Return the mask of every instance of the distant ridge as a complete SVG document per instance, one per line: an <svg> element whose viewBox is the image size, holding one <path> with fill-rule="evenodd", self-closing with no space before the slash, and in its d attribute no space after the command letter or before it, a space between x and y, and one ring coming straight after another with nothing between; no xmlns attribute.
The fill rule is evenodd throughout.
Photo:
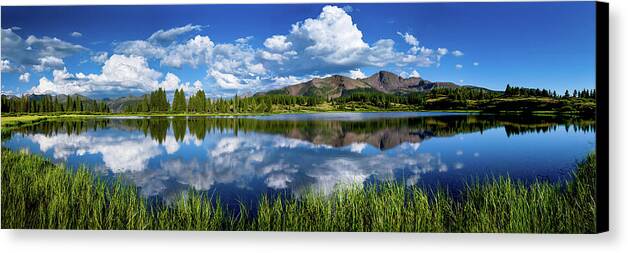
<svg viewBox="0 0 628 253"><path fill-rule="evenodd" d="M375 91L386 93L428 92L434 88L456 88L461 86L451 82L434 82L417 77L413 77L405 78L391 72L385 71L380 71L366 78L356 79L340 75L333 75L329 77L312 79L312 80L269 91L257 93L256 95L275 94L281 94L297 96L319 96L329 98L336 98L341 96L348 91L356 89L371 89Z"/></svg>
<svg viewBox="0 0 628 253"><path fill-rule="evenodd" d="M434 82L417 77L411 77L405 78L391 72L385 71L379 71L368 77L356 79L341 75L334 75L323 78L314 78L308 81L288 86L278 89L256 93L252 96L259 96L271 94L279 94L297 96L317 96L330 99L337 98L350 93L349 91L356 90L367 90L389 94L401 94L413 92L428 92L435 88L457 88L461 87L491 91L493 90L481 87L466 85L462 86L452 82ZM121 97L113 98L96 99L81 95L75 94L70 96L74 98L78 98L83 101L101 101L105 102L112 112L119 112L123 111L125 107L135 105L143 100L144 95L135 96L131 95ZM49 95L23 94L31 100L37 100L41 99L45 96L50 96L57 99L61 102L65 102L69 95ZM20 98L18 96L7 94L2 94L2 97L12 99ZM502 92L502 91L492 91L494 92ZM243 95L246 97L250 95Z"/></svg>

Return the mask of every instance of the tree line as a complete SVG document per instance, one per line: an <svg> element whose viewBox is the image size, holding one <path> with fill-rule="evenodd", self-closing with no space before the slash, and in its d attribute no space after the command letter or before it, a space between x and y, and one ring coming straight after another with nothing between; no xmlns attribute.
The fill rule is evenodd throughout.
<svg viewBox="0 0 628 253"><path fill-rule="evenodd" d="M468 87L459 87L457 88L435 88L427 92L411 92L403 94L387 94L371 89L358 89L350 91L338 98L332 100L333 105L342 105L351 102L355 102L368 103L381 108L389 108L393 103L412 106L424 106L427 100L441 97L445 97L451 100L477 100L494 98L500 96L500 93L484 89Z"/></svg>
<svg viewBox="0 0 628 253"><path fill-rule="evenodd" d="M41 95L31 96L27 95L20 97L10 97L2 94L1 102L2 112L9 113L38 113L61 112L110 112L109 108L105 102L87 99L83 99L78 96L68 96L64 99L59 99L59 96L45 95Z"/></svg>
<svg viewBox="0 0 628 253"><path fill-rule="evenodd" d="M139 102L129 104L124 107L122 111L131 113L142 112L167 112L184 113L188 112L203 113L226 113L273 112L273 106L315 106L327 100L320 97L292 96L288 95L276 94L259 96L241 97L237 95L232 98L221 98L213 99L207 98L204 90L198 90L187 99L183 89L175 90L171 105L167 99L165 90L159 89L143 96Z"/></svg>
<svg viewBox="0 0 628 253"><path fill-rule="evenodd" d="M569 90L565 90L562 96L557 94L556 91L546 89L530 88L511 86L508 84L504 92L504 96L531 96L540 97L563 98L582 98L595 99L595 89L587 90L589 89L577 90L575 88L571 94Z"/></svg>
<svg viewBox="0 0 628 253"><path fill-rule="evenodd" d="M555 90L528 88L507 85L504 92L493 91L475 87L435 88L427 92L414 92L391 94L384 93L371 89L358 89L346 91L339 98L329 99L318 96L295 96L284 94L270 94L242 97L237 95L232 98L220 98L214 99L208 98L203 90L198 90L187 98L184 89L175 90L172 104L168 100L166 90L160 88L143 96L139 100L130 102L123 107L122 111L129 113L154 112L193 113L268 113L278 109L289 109L296 106L311 107L327 102L336 107L341 108L351 107L356 103L366 104L385 109L393 108L392 104L398 104L427 109L484 109L488 108L508 110L513 110L519 108L551 110L556 106L563 107L570 106L578 111L580 107L569 104L552 105L548 104L544 107L514 104L489 104L485 106L476 103L472 106L470 101L490 101L494 98L523 97L547 97L569 102L568 98L574 98L595 99L595 89L589 89L567 91L562 95L558 95ZM11 97L2 95L2 111L10 113L82 112L111 112L106 102L91 100L77 96L66 96L64 100L56 96L45 95L35 96Z"/></svg>

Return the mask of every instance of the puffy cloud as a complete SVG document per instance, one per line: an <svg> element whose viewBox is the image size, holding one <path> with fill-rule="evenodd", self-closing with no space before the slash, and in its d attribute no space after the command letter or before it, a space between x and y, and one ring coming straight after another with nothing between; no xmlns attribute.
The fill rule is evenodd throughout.
<svg viewBox="0 0 628 253"><path fill-rule="evenodd" d="M39 59L39 63L38 65L34 65L33 68L35 71L39 72L43 71L47 69L59 69L63 68L65 64L63 60L63 59L53 56L46 56Z"/></svg>
<svg viewBox="0 0 628 253"><path fill-rule="evenodd" d="M179 88L180 83L180 79L175 75L169 72L169 73L166 74L165 79L159 84L159 88L160 87L167 91L172 91Z"/></svg>
<svg viewBox="0 0 628 253"><path fill-rule="evenodd" d="M410 73L408 73L404 71L402 71L399 75L404 78L420 78L421 76L418 72L417 70L414 70Z"/></svg>
<svg viewBox="0 0 628 253"><path fill-rule="evenodd" d="M351 78L356 79L360 79L368 77L358 68L359 69L351 70L349 71L350 75Z"/></svg>
<svg viewBox="0 0 628 253"><path fill-rule="evenodd" d="M16 71L16 67L14 67L8 59L1 59L0 62L0 71L3 72L11 72Z"/></svg>
<svg viewBox="0 0 628 253"><path fill-rule="evenodd" d="M303 51L311 57L323 60L324 62L339 65L351 65L356 63L361 57L364 51L369 49L368 44L362 40L363 34L353 22L351 17L342 9L335 6L324 6L319 16L315 19L309 18L302 22L298 22L292 26L290 34L291 40L295 46L303 48Z"/></svg>
<svg viewBox="0 0 628 253"><path fill-rule="evenodd" d="M279 52L283 52L284 51L289 50L292 45L292 42L287 41L287 37L282 35L274 35L274 36L267 38L263 43L265 47L273 51Z"/></svg>
<svg viewBox="0 0 628 253"><path fill-rule="evenodd" d="M260 57L265 60L269 61L273 61L281 63L282 62L288 58L282 54L277 53L273 53L266 51L261 51L259 54Z"/></svg>
<svg viewBox="0 0 628 253"><path fill-rule="evenodd" d="M394 47L395 43L392 39L380 39L369 49L369 53L364 61L368 63L368 65L380 67L403 60L404 55L402 53L395 51ZM415 58L415 56L411 56Z"/></svg>
<svg viewBox="0 0 628 253"><path fill-rule="evenodd" d="M448 49L446 48L438 48L436 52L437 56L436 54L437 67L441 66L440 65L440 61L442 57L448 54Z"/></svg>
<svg viewBox="0 0 628 253"><path fill-rule="evenodd" d="M201 63L210 61L214 43L206 36L198 35L189 40L184 44L179 44L168 50L168 51L161 61L161 64L179 68L183 65L187 64L195 68Z"/></svg>
<svg viewBox="0 0 628 253"><path fill-rule="evenodd" d="M422 76L416 71L418 70L414 70L409 74L409 78L410 77L420 78Z"/></svg>
<svg viewBox="0 0 628 253"><path fill-rule="evenodd" d="M456 63L455 68L459 70L463 68L463 65L461 64L457 64Z"/></svg>
<svg viewBox="0 0 628 253"><path fill-rule="evenodd" d="M82 35L82 33L78 32L75 31L75 32L70 33L70 36L75 37L81 37Z"/></svg>
<svg viewBox="0 0 628 253"><path fill-rule="evenodd" d="M169 44L175 41L177 37L183 34L188 33L194 31L200 31L202 26L189 24L182 27L178 27L166 30L161 29L151 35L148 39L149 42L158 44L165 45Z"/></svg>
<svg viewBox="0 0 628 253"><path fill-rule="evenodd" d="M131 55L142 56L146 58L163 58L166 54L166 49L160 46L152 44L147 41L139 40L135 40L131 41L126 41L118 44L114 50L115 53L122 54Z"/></svg>
<svg viewBox="0 0 628 253"><path fill-rule="evenodd" d="M87 48L64 41L57 38L53 38L45 36L40 38L32 35L25 40L18 35L10 28L8 29L2 29L1 36L2 37L1 46L3 65L5 61L16 64L16 68L36 67L35 71L41 71L50 68L61 68L63 65L63 58L88 50Z"/></svg>
<svg viewBox="0 0 628 253"><path fill-rule="evenodd" d="M409 64L413 64L417 66L424 67L428 67L440 60L440 57L434 55L434 50L429 48L423 47L414 47L410 50L411 54L407 54L402 57L401 61L396 64L402 66Z"/></svg>
<svg viewBox="0 0 628 253"><path fill-rule="evenodd" d="M0 63L0 70L3 72L7 72L11 69L10 62L8 60L4 59L2 59Z"/></svg>
<svg viewBox="0 0 628 253"><path fill-rule="evenodd" d="M244 37L236 39L235 42L241 44L245 44L249 42L253 37L254 36L246 36L248 37Z"/></svg>
<svg viewBox="0 0 628 253"><path fill-rule="evenodd" d="M238 78L235 75L221 72L216 70L212 70L209 74L212 78L213 77L216 82L216 84L222 88L227 89L238 89L242 88L247 84L244 83Z"/></svg>
<svg viewBox="0 0 628 253"><path fill-rule="evenodd" d="M42 56L52 56L61 58L66 57L79 52L83 51L87 49L79 45L75 45L68 42L63 41L57 38L52 38L45 36L41 38L31 35L25 40L26 44L31 48L26 50L36 50Z"/></svg>
<svg viewBox="0 0 628 253"><path fill-rule="evenodd" d="M457 57L463 56L464 54L462 51L458 50L454 50L453 52L452 50L452 55L456 56Z"/></svg>
<svg viewBox="0 0 628 253"><path fill-rule="evenodd" d="M184 65L188 65L195 68L202 63L210 64L210 61L214 44L209 37L198 35L182 43L176 43L177 37L183 34L200 30L202 26L189 24L182 27L178 27L166 30L160 30L154 33L146 40L137 40L125 41L117 44L114 50L118 54L142 56L148 59L159 59L161 65L180 68Z"/></svg>
<svg viewBox="0 0 628 253"><path fill-rule="evenodd" d="M30 80L30 73L27 72L22 74L19 77L19 81L21 82L28 83Z"/></svg>
<svg viewBox="0 0 628 253"><path fill-rule="evenodd" d="M397 34L403 38L406 43L412 46L417 47L418 47L419 43L419 41L413 35L406 32L406 33L397 32Z"/></svg>
<svg viewBox="0 0 628 253"><path fill-rule="evenodd" d="M104 64L107 60L109 57L109 56L108 52L98 52L96 53L90 57L91 60L96 63L100 64Z"/></svg>
<svg viewBox="0 0 628 253"><path fill-rule="evenodd" d="M257 61L255 49L246 44L219 44L214 47L212 57L212 61L207 73L209 77L213 78L218 86L225 89L232 89L253 88L260 83L260 76L264 76L268 71L263 64Z"/></svg>
<svg viewBox="0 0 628 253"><path fill-rule="evenodd" d="M146 60L142 57L138 56L134 56L112 55L104 64L102 70L102 74L98 76L94 76L94 79L103 82L109 83L113 82L125 87L149 88L153 90L155 82L162 74L150 68Z"/></svg>
<svg viewBox="0 0 628 253"><path fill-rule="evenodd" d="M202 89L203 87L203 85L201 81L197 80L193 83L194 90L195 89L197 91Z"/></svg>
<svg viewBox="0 0 628 253"><path fill-rule="evenodd" d="M137 91L141 92L152 91L158 87L158 80L162 74L150 68L145 58L138 56L112 55L103 65L101 74L91 74L87 75L82 73L72 74L67 72L65 68L53 71L53 81L44 77L39 80L39 84L31 89L30 92L38 94L76 94L74 93L98 95L101 93L106 94L110 91L132 92Z"/></svg>

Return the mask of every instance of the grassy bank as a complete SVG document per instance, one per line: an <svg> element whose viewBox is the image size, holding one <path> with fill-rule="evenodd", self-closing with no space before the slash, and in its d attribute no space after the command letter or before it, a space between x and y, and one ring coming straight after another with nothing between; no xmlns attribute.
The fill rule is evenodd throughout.
<svg viewBox="0 0 628 253"><path fill-rule="evenodd" d="M329 197L313 191L296 198L291 196L263 196L258 204L256 214L248 214L249 207L241 206L239 210L224 210L218 198L211 199L204 195L191 191L183 195L171 204L153 204L139 195L135 187L127 186L119 179L111 184L105 183L82 167L74 173L62 166L53 164L41 157L2 149L2 169L1 228L74 229L231 230L338 231L496 232L583 233L595 232L595 158L592 154L579 164L573 179L563 184L536 183L526 187L521 183L505 178L495 179L485 184L469 186L458 198L453 198L442 190L430 195L426 190L416 187L408 187L395 183L338 189Z"/></svg>
<svg viewBox="0 0 628 253"><path fill-rule="evenodd" d="M14 115L8 116L2 115L1 120L1 126L8 129L38 123L46 120L67 119L86 118L90 117L107 116L114 115L112 114L65 114L49 113L47 114L34 114Z"/></svg>

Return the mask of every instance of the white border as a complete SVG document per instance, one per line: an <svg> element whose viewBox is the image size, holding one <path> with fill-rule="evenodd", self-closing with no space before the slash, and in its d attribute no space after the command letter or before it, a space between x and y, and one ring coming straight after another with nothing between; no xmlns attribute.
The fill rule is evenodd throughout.
<svg viewBox="0 0 628 253"><path fill-rule="evenodd" d="M545 235L523 234L423 234L401 233L276 233L254 232L178 232L156 231L145 232L129 231L57 231L5 230L0 231L0 252L31 252L26 250L38 250L43 253L52 252L100 252L115 253L119 251L154 252L197 252L201 250L207 252L314 252L318 253L337 252L428 252L432 253L451 252L465 253L469 251L494 252L589 252L628 252L628 210L627 206L628 200L628 155L628 136L625 130L628 126L628 92L627 51L619 45L628 45L626 31L628 31L628 0L610 0L610 7L610 158L610 226L611 232L598 235ZM181 4L172 0L98 0L89 2L77 0L48 1L38 0L3 0L1 5L80 5L113 4L125 5L134 4ZM404 2L416 2L404 0L387 1L383 0L341 1L329 1L325 2L308 0L232 1L184 0L188 4L213 3L313 3ZM443 2L427 0L422 2Z"/></svg>

